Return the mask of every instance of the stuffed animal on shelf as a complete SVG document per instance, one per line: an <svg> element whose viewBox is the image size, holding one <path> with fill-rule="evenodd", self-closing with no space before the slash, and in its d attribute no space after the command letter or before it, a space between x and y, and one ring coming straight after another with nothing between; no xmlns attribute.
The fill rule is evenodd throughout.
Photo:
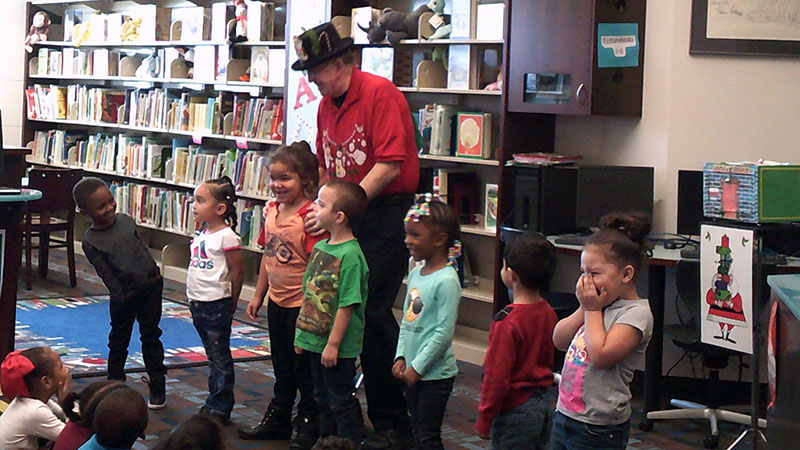
<svg viewBox="0 0 800 450"><path fill-rule="evenodd" d="M426 39L446 39L450 36L451 28L451 24L446 23L443 13L445 4L445 0L430 0L427 6L434 12L434 16L429 21L435 30L433 34Z"/></svg>
<svg viewBox="0 0 800 450"><path fill-rule="evenodd" d="M233 43L242 42L247 40L247 6L244 0L235 0L235 18L228 24L228 39L229 43Z"/></svg>
<svg viewBox="0 0 800 450"><path fill-rule="evenodd" d="M368 38L371 43L377 43L382 42L387 39L394 46L404 39L416 39L418 35L419 17L426 12L432 12L428 5L421 5L415 10L409 13L396 11L391 8L387 8L383 9L377 22L370 22L369 28L357 25L368 34Z"/></svg>
<svg viewBox="0 0 800 450"><path fill-rule="evenodd" d="M121 30L120 37L123 42L138 41L140 38L139 28L142 22L141 16L134 18L129 18L122 26Z"/></svg>
<svg viewBox="0 0 800 450"><path fill-rule="evenodd" d="M33 50L33 45L39 42L47 41L49 30L50 32L51 21L48 15L44 11L36 12L33 17L31 26L24 42L24 48L30 54Z"/></svg>
<svg viewBox="0 0 800 450"><path fill-rule="evenodd" d="M73 30L73 42L75 47L78 48L89 39L90 33L90 23L84 23L82 24L76 24Z"/></svg>

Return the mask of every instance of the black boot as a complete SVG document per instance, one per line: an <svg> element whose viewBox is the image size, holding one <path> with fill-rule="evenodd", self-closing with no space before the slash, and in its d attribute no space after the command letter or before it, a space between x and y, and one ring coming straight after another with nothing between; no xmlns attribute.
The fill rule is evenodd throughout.
<svg viewBox="0 0 800 450"><path fill-rule="evenodd" d="M293 434L291 442L291 450L310 450L318 440L319 436L319 423L317 415L307 412L299 411L293 422Z"/></svg>
<svg viewBox="0 0 800 450"><path fill-rule="evenodd" d="M237 430L240 437L247 440L274 440L289 439L292 434L291 411L274 405L271 402L267 410L262 419L256 426L248 428L241 428Z"/></svg>

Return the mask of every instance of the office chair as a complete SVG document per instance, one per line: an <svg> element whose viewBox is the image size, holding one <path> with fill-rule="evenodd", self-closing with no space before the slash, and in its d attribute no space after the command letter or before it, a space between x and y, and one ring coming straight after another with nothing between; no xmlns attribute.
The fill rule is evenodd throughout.
<svg viewBox="0 0 800 450"><path fill-rule="evenodd" d="M76 206L72 194L73 187L83 176L83 171L79 169L32 169L29 174L29 188L42 191L42 199L24 204L24 216L22 225L26 264L26 289L30 290L32 286L32 249L39 248L39 271L42 278L46 278L49 253L49 249L62 247L67 249L67 258L70 282L70 286L75 287L76 281L74 243L74 223ZM51 232L65 232L65 239L52 237ZM56 218L53 214L63 212L67 219ZM33 244L33 237L38 237L38 244Z"/></svg>
<svg viewBox="0 0 800 450"><path fill-rule="evenodd" d="M704 448L716 448L719 441L718 420L747 425L751 423L751 416L726 410L720 409L721 395L714 395L715 387L719 385L719 371L727 367L730 356L741 356L739 352L703 343L700 339L701 310L700 305L700 269L698 261L680 261L676 267L676 282L678 294L681 303L691 315L685 324L665 325L664 334L686 352L700 355L703 367L709 369L709 376L704 391L709 393L712 400L711 404L705 405L685 400L671 399L670 404L679 409L675 409L647 412L647 420L640 423L640 429L647 431L652 427L652 420L676 419L709 419L711 432L703 441ZM759 418L759 426L766 427L766 420Z"/></svg>

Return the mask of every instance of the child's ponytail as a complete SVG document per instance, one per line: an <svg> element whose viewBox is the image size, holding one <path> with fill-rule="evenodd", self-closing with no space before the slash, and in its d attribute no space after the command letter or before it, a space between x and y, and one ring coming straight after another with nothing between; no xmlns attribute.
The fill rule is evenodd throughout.
<svg viewBox="0 0 800 450"><path fill-rule="evenodd" d="M205 183L211 185L211 193L215 200L226 205L226 210L223 216L223 220L234 230L237 226L238 220L235 206L236 202L236 198L235 187L231 179L226 175L218 179L209 180Z"/></svg>
<svg viewBox="0 0 800 450"><path fill-rule="evenodd" d="M600 230L593 234L587 241L587 245L595 245L607 248L609 259L613 260L620 268L630 264L634 268L637 275L646 258L650 256L651 248L646 237L651 231L652 226L649 215L639 212L623 214L619 213L608 214L600 220Z"/></svg>

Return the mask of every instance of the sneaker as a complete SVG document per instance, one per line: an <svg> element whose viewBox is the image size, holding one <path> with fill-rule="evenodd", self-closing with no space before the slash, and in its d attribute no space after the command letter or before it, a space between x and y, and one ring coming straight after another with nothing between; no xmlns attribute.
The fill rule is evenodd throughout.
<svg viewBox="0 0 800 450"><path fill-rule="evenodd" d="M230 417L230 413L224 413L218 410L211 409L211 408L205 405L200 409L199 414L207 415L217 420L223 425L230 425L231 423Z"/></svg>
<svg viewBox="0 0 800 450"><path fill-rule="evenodd" d="M262 419L257 425L247 428L240 428L237 430L240 437L247 440L279 440L288 439L292 436L291 411L274 405L270 403Z"/></svg>
<svg viewBox="0 0 800 450"><path fill-rule="evenodd" d="M385 430L376 430L369 435L362 443L360 448L363 450L403 450L415 447L414 446L410 430L387 429Z"/></svg>
<svg viewBox="0 0 800 450"><path fill-rule="evenodd" d="M310 450L318 440L319 436L319 425L318 418L306 413L299 412L293 421L293 433L290 446L291 450Z"/></svg>
<svg viewBox="0 0 800 450"><path fill-rule="evenodd" d="M141 376L141 381L147 384L149 388L149 397L147 405L148 409L155 410L165 409L167 401L165 391L165 378L163 375L156 378L150 379L146 376Z"/></svg>

